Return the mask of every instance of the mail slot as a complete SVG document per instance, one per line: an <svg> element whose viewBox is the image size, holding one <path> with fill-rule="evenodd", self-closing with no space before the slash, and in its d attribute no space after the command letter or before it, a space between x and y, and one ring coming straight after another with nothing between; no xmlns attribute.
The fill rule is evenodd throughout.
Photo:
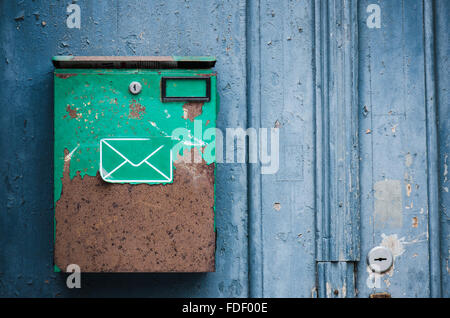
<svg viewBox="0 0 450 318"><path fill-rule="evenodd" d="M215 130L217 110L216 75L212 69L216 60L210 57L87 57L54 56L54 260L55 271L66 271L69 264L77 264L82 272L210 272L215 270Z"/></svg>

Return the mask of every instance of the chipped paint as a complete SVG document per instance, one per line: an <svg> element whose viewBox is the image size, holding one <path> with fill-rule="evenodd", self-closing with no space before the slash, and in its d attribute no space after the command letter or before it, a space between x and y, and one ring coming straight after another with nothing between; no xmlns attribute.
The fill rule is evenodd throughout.
<svg viewBox="0 0 450 318"><path fill-rule="evenodd" d="M392 126L391 129L392 133L395 133L398 126L398 124L396 124Z"/></svg>
<svg viewBox="0 0 450 318"><path fill-rule="evenodd" d="M413 228L417 228L418 226L418 219L417 217L413 217L412 222L412 226Z"/></svg>
<svg viewBox="0 0 450 318"><path fill-rule="evenodd" d="M69 113L69 116L72 118L77 118L78 116L76 109L70 107L72 106L68 105L67 104L66 109L67 113Z"/></svg>
<svg viewBox="0 0 450 318"><path fill-rule="evenodd" d="M315 285L311 290L311 298L317 298L317 288Z"/></svg>
<svg viewBox="0 0 450 318"><path fill-rule="evenodd" d="M407 167L411 167L411 166L413 163L413 156L409 153L407 153L405 157L405 166Z"/></svg>
<svg viewBox="0 0 450 318"><path fill-rule="evenodd" d="M274 126L274 128L280 128L281 127L281 123L277 120L276 119Z"/></svg>
<svg viewBox="0 0 450 318"><path fill-rule="evenodd" d="M77 145L73 150L64 157L64 161L66 162L70 161L72 157L75 152L79 147L79 145Z"/></svg>
<svg viewBox="0 0 450 318"><path fill-rule="evenodd" d="M444 161L443 165L444 169L443 174L444 179L443 181L445 184L448 180L448 164L447 162L448 158L448 154L445 154L444 156L444 160L442 161ZM445 187L447 193L448 192L449 192L447 187Z"/></svg>
<svg viewBox="0 0 450 318"><path fill-rule="evenodd" d="M76 76L79 74L71 73L55 73L55 76L62 79L66 79L74 76Z"/></svg>
<svg viewBox="0 0 450 318"><path fill-rule="evenodd" d="M375 193L374 212L375 228L383 228L387 227L392 228L401 228L403 222L402 209L402 201L401 180L383 180L375 183L374 188Z"/></svg>
<svg viewBox="0 0 450 318"><path fill-rule="evenodd" d="M395 258L400 256L405 252L404 243L405 245L405 240L406 239L402 238L399 239L397 234L387 235L383 233L382 235L381 233L382 241L380 245L390 249L394 257L395 262Z"/></svg>
<svg viewBox="0 0 450 318"><path fill-rule="evenodd" d="M428 242L429 237L428 232L423 232L415 237L415 238L409 241L406 241L405 238L401 238L401 241L404 247L405 246L419 243L423 243Z"/></svg>
<svg viewBox="0 0 450 318"><path fill-rule="evenodd" d="M406 187L406 192L408 197L410 197L412 190L411 184L407 184Z"/></svg>
<svg viewBox="0 0 450 318"><path fill-rule="evenodd" d="M201 162L202 160L202 155L198 148L194 148L188 149L185 148L181 154L177 152L177 156L175 161L174 162L175 164L180 163L188 163Z"/></svg>
<svg viewBox="0 0 450 318"><path fill-rule="evenodd" d="M189 119L193 123L194 119L201 115L203 111L203 107L204 103L202 102L188 102L183 105L183 119Z"/></svg>
<svg viewBox="0 0 450 318"><path fill-rule="evenodd" d="M133 99L129 106L130 110L129 117L134 118L140 119L143 114L145 113L146 107L142 105L140 103Z"/></svg>
<svg viewBox="0 0 450 318"><path fill-rule="evenodd" d="M332 288L330 283L328 282L326 282L326 292L327 298L331 298L332 296Z"/></svg>
<svg viewBox="0 0 450 318"><path fill-rule="evenodd" d="M347 288L345 284L342 286L342 291L341 296L342 294L341 298L346 298L347 296Z"/></svg>

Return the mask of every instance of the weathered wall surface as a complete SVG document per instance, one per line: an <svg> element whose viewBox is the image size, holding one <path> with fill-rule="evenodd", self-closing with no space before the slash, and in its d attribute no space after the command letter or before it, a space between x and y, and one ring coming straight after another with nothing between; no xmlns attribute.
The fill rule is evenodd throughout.
<svg viewBox="0 0 450 318"><path fill-rule="evenodd" d="M440 255L441 259L442 297L450 297L450 208L450 177L449 172L450 158L450 98L449 94L450 80L448 73L450 67L449 58L450 52L448 31L450 27L448 16L450 9L450 3L444 0L440 0L436 2L435 10L436 14L435 34L436 56L436 72L438 112L439 148L440 153L439 158L440 202L439 206L440 216L441 244Z"/></svg>
<svg viewBox="0 0 450 318"><path fill-rule="evenodd" d="M66 8L72 1L6 1L0 1L0 108L0 296L71 297L75 296L208 297L286 296L295 297L366 297L375 292L388 292L394 297L412 297L449 296L449 163L448 32L449 2L444 0L227 1L75 1L81 8L81 28L68 28ZM278 173L261 175L259 164L224 163L217 166L216 226L217 230L216 273L200 274L108 274L82 276L82 289L69 290L65 284L65 275L53 273L53 68L50 58L55 55L213 55L217 57L218 89L220 100L217 128L280 127L280 167ZM379 287L369 286L365 258L369 250L378 244L391 248L395 257L393 270L379 277ZM380 25L368 23L372 3L380 7Z"/></svg>

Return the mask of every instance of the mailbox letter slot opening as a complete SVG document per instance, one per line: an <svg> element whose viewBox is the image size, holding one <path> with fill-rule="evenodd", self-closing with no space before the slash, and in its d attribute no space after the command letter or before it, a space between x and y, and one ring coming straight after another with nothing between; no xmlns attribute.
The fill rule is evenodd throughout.
<svg viewBox="0 0 450 318"><path fill-rule="evenodd" d="M211 94L211 82L210 77L162 77L161 82L161 96L162 102L177 102L181 101L204 102L209 102Z"/></svg>

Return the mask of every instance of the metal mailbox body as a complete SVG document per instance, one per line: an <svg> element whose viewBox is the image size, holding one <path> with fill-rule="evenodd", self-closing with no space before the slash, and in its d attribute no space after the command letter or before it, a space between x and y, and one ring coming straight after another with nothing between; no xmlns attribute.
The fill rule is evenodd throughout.
<svg viewBox="0 0 450 318"><path fill-rule="evenodd" d="M77 264L83 272L214 272L215 236L214 212L215 170L215 127L217 106L216 91L216 75L210 68L215 60L206 58L185 58L187 64L179 63L184 58L141 58L137 64L126 58L79 58L55 57L54 62L56 67L54 79L54 138L55 269L64 271L69 264ZM133 81L141 84L139 93L133 94L128 87ZM203 132L209 129L208 138L203 139ZM185 69L191 65L206 69ZM128 68L131 66L150 67L154 68Z"/></svg>

